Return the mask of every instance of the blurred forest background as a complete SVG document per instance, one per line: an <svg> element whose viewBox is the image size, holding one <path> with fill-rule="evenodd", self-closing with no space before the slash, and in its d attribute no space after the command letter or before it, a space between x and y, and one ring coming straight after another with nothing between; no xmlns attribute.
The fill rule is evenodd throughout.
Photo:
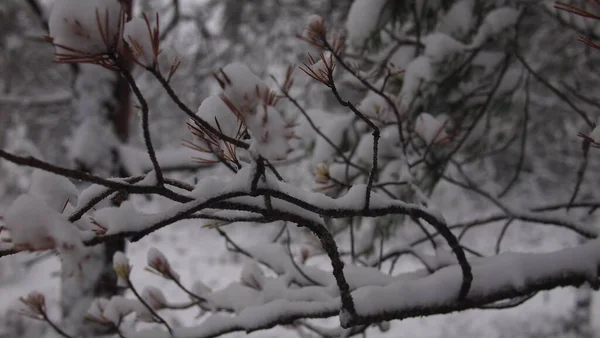
<svg viewBox="0 0 600 338"><path fill-rule="evenodd" d="M489 255L502 251L544 252L581 243L581 235L563 228L541 226L516 215L493 216L520 206L564 209L568 203L570 216L583 222L596 223L600 163L597 149L585 149L577 133L589 133L592 129L582 116L596 123L600 109L596 86L600 84L600 51L576 40L579 34L600 42L600 22L555 10L552 2L518 0L472 1L431 0L411 6L399 1L380 15L388 15L422 36L443 28L445 15L457 2L472 8L474 25L466 25L463 43L475 35L485 16L491 9L507 6L521 10L518 22L508 31L486 43L468 62L474 65L468 73L451 74L433 88L419 89L419 110L448 115L455 122L464 114L484 113L467 138L454 172L463 170L469 184L461 183L425 172L420 187L443 212L470 255ZM133 159L145 156L136 109L122 97L129 94L116 84L111 92L93 91L99 81L119 81L87 67L52 63L54 48L44 40L51 1L4 0L0 2L0 148L19 154L31 155L59 165L88 170L102 175L135 174L149 170ZM289 64L298 66L307 60L307 51L318 56L318 50L295 37L304 31L309 16L316 13L325 19L329 27L345 29L352 0L134 0L133 13L159 13L161 20L161 62L168 65L176 55L182 62L171 83L182 99L192 107L197 107L204 98L220 90L211 73L231 62L243 62L263 78L282 79ZM364 332L372 337L598 337L600 333L600 307L597 294L586 286L541 292L519 302L497 305L508 309L486 309L393 322L390 330L372 326ZM238 277L241 257L228 251L218 233L189 222L154 233L149 241L175 257L184 276L206 278L215 289ZM29 254L0 258L0 337L31 337L30 323L13 312L12 305L30 290L44 290L52 295L56 305L60 302L60 265L52 254ZM151 75L135 67L132 72L152 108L150 127L157 150L173 156L171 174L183 177L216 172L212 166L190 160L196 154L180 145L190 137L185 115L180 113ZM366 72L375 70L384 60L400 70L409 68L411 61L426 52L427 43L390 33L390 25L378 27L361 48L350 48L345 55ZM340 106L327 89L296 68L292 95L305 107L339 116L348 110ZM31 171L0 160L0 215L15 197L28 188ZM297 143L308 150L280 166L285 172L297 174L299 184L315 185L312 171L321 160L310 135ZM384 233L369 233L360 227L356 230L368 243L351 247L367 258L382 238L394 246L412 236L411 231L394 229ZM231 237L252 241L274 236L280 227L247 225L230 229ZM341 74L338 83L345 96L358 105L368 93L352 77ZM290 335L327 336L322 332L291 326L253 334L257 337ZM133 263L143 261L148 243L137 243L128 247ZM396 272L409 271L420 265L418 258L401 256ZM477 85L488 89L498 73L506 74L492 94L480 95ZM164 200L139 198L137 205L149 209L162 207ZM117 113L89 122L89 110L100 108ZM354 135L338 141L351 150L362 137ZM600 12L600 8L591 1L571 1L572 4ZM314 113L316 125L325 124L326 114ZM452 69L454 60L441 60L437 67ZM402 87L402 77L391 81L390 87ZM317 325L334 326L335 321L318 320ZM177 318L183 323L193 319L193 313ZM290 103L288 117L300 116ZM340 230L339 241L346 244L349 238ZM503 198L501 208L489 194ZM492 58L504 67L489 66ZM37 330L50 335L41 324ZM457 86L466 91L457 95ZM115 146L113 132L120 141ZM348 253L351 246L340 245ZM413 199L405 192L397 194Z"/></svg>

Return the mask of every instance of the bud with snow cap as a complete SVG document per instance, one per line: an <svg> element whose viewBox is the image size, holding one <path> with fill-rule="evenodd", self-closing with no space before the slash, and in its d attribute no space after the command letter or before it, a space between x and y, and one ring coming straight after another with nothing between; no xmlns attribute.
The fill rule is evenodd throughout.
<svg viewBox="0 0 600 338"><path fill-rule="evenodd" d="M147 271L154 273L167 279L172 280L179 281L180 276L171 266L169 262L162 252L155 248L149 248L147 256L147 261L148 267L145 267Z"/></svg>
<svg viewBox="0 0 600 338"><path fill-rule="evenodd" d="M252 261L245 264L242 270L241 277L241 283L244 285L259 291L263 289L264 281L265 277L263 272L260 268L257 263Z"/></svg>

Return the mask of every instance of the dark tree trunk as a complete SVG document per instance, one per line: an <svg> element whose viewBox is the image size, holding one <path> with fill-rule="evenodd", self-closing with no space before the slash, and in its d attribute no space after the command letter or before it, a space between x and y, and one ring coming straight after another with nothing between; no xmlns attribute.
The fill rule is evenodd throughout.
<svg viewBox="0 0 600 338"><path fill-rule="evenodd" d="M87 123L92 125L94 129L107 128L99 134L113 136L116 141L103 143L96 160L89 160L86 154L75 154L73 160L83 170L116 176L126 174L119 158L116 147L118 143L126 142L129 136L129 126L131 114L130 99L130 89L126 81L115 72L97 67L81 66L76 68L74 85L76 114L81 123ZM83 266L83 278L75 276L70 276L63 272L62 277L62 286L61 305L66 331L72 334L81 335L88 337L108 333L102 328L85 321L85 315L94 298L108 298L121 293L121 289L117 286L117 279L112 267L112 259L115 252L125 250L125 241L121 239L88 249L90 258ZM130 16L133 0L121 0ZM112 93L102 98L102 93ZM113 159L106 163L107 158Z"/></svg>

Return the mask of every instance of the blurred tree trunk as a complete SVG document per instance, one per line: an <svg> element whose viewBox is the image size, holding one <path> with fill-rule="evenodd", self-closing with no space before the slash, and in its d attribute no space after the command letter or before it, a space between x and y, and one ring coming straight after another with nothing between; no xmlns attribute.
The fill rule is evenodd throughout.
<svg viewBox="0 0 600 338"><path fill-rule="evenodd" d="M75 69L74 89L76 118L79 122L73 141L80 143L71 149L70 156L80 169L99 174L114 176L124 175L116 146L121 142L126 142L129 136L130 108L130 90L126 81L115 72L97 66L81 65ZM125 250L125 241L120 239L89 249L89 258L82 266L83 274L79 276L72 276L63 271L61 281L61 306L66 332L86 337L107 333L100 327L85 320L86 314L94 298L109 298L120 293L112 267L112 258L115 252ZM130 16L134 0L120 0L128 9L128 16Z"/></svg>
<svg viewBox="0 0 600 338"><path fill-rule="evenodd" d="M573 306L572 315L566 323L565 328L565 332L574 334L576 337L585 338L594 338L595 336L594 330L592 325L593 315L593 311L592 304L594 291L592 289L589 284L584 284L575 290L574 304ZM586 242L581 238L580 243Z"/></svg>

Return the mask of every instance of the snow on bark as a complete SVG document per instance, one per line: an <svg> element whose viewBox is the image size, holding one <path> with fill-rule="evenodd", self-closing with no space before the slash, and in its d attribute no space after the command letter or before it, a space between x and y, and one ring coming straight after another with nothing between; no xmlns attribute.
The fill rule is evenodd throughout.
<svg viewBox="0 0 600 338"><path fill-rule="evenodd" d="M585 280L597 284L600 261L600 242L595 240L578 247L565 249L551 253L506 253L496 256L471 259L474 277L473 284L466 301L458 301L456 296L463 280L459 265L444 267L431 274L424 270L393 276L386 276L377 282L376 275L381 274L377 269L361 267L365 271L358 271L359 280L354 280L353 273L349 271L349 282L360 286L352 292L358 314L367 320L388 320L451 312L508 298L526 295L539 289L547 289L563 285L577 285ZM339 315L340 302L337 296L330 296L321 300L292 300L280 297L271 301L265 301L263 295L272 291L266 289L260 292L233 282L227 287L213 295L214 306L235 310L236 316L213 314L199 325L174 329L175 337L210 337L233 331L244 331L248 332L271 327L276 324L285 323L301 318L323 318ZM164 337L164 332L158 329L139 331L129 337ZM264 263L268 265L282 259L268 250L259 257L269 259ZM260 253L262 247L249 248L253 253ZM265 287L273 284L266 282Z"/></svg>
<svg viewBox="0 0 600 338"><path fill-rule="evenodd" d="M471 259L474 279L467 300L476 301L486 300L490 302L517 294L525 295L541 286L557 283L562 286L565 280L573 279L575 285L584 281L597 284L598 268L600 261L600 244L597 239L575 248L570 248L551 253L533 254L505 253L491 257ZM461 282L460 268L456 265L451 265L425 277L412 280L400 280L382 287L367 287L353 293L359 315L368 316L384 313L394 314L398 319L421 313L425 314L432 313L435 308L444 312L461 309L456 299Z"/></svg>
<svg viewBox="0 0 600 338"><path fill-rule="evenodd" d="M101 195L108 192L110 189L100 185L95 184L91 184L86 188L82 190L78 197L77 204L77 209L87 206L90 203L96 198Z"/></svg>
<svg viewBox="0 0 600 338"><path fill-rule="evenodd" d="M129 232L138 231L144 229L151 219L151 215L146 215L139 212L135 209L131 201L126 201L118 207L108 207L100 209L94 212L93 217L94 222L106 230L107 235L125 232Z"/></svg>

